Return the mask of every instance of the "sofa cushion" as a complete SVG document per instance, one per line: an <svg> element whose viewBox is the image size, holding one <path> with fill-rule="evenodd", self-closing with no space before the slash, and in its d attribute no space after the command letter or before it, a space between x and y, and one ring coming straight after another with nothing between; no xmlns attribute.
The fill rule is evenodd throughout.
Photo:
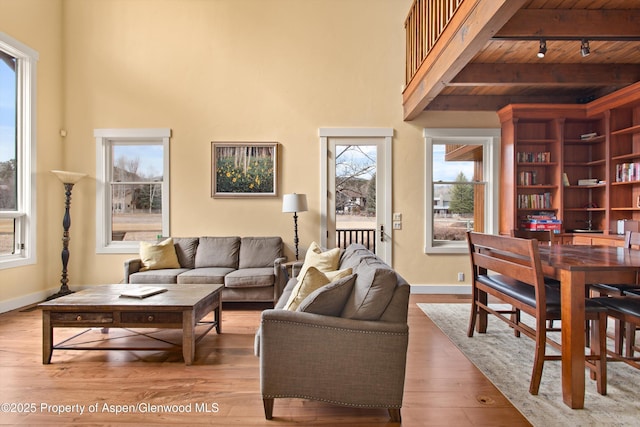
<svg viewBox="0 0 640 427"><path fill-rule="evenodd" d="M281 237L243 237L241 240L239 255L239 269L252 268L273 267L275 259L282 257L282 241Z"/></svg>
<svg viewBox="0 0 640 427"><path fill-rule="evenodd" d="M198 246L199 238L173 238L177 257L181 267L184 268L195 268L195 259L196 251Z"/></svg>
<svg viewBox="0 0 640 427"><path fill-rule="evenodd" d="M240 237L200 237L195 259L195 268L210 267L223 267L237 269L239 260Z"/></svg>
<svg viewBox="0 0 640 427"><path fill-rule="evenodd" d="M147 271L134 273L129 276L129 283L136 284L176 284L178 276L190 270L187 269L179 268L177 269L172 269L150 270Z"/></svg>
<svg viewBox="0 0 640 427"><path fill-rule="evenodd" d="M351 269L348 269L323 273L315 267L311 266L307 270L303 276L301 276L299 281L293 290L284 309L293 311L296 310L305 298L317 289L333 281L352 274Z"/></svg>
<svg viewBox="0 0 640 427"><path fill-rule="evenodd" d="M155 243L141 241L139 247L139 253L142 264L140 271L163 269L167 269L180 268L180 266L172 238L167 238L161 242Z"/></svg>
<svg viewBox="0 0 640 427"><path fill-rule="evenodd" d="M334 281L317 289L307 296L298 306L297 311L312 313L336 317L340 315L345 305L347 300L352 292L356 277L353 273Z"/></svg>
<svg viewBox="0 0 640 427"><path fill-rule="evenodd" d="M275 282L274 267L264 267L262 268L246 268L233 271L226 275L224 282L226 287L231 288L238 288L261 287L273 286Z"/></svg>
<svg viewBox="0 0 640 427"><path fill-rule="evenodd" d="M199 268L188 270L178 276L177 281L178 284L224 284L225 276L234 270L232 268L222 267L209 267L207 268Z"/></svg>
<svg viewBox="0 0 640 427"><path fill-rule="evenodd" d="M397 284L397 279L395 271L377 259L363 258L354 271L357 275L355 282L354 288L341 314L341 317L362 320L378 320L384 312L392 297Z"/></svg>
<svg viewBox="0 0 640 427"><path fill-rule="evenodd" d="M371 258L376 256L364 246L360 244L350 244L341 255L340 260L340 268L355 268L359 264L361 259L365 257Z"/></svg>
<svg viewBox="0 0 640 427"><path fill-rule="evenodd" d="M329 250L323 252L319 245L315 242L312 242L306 253L303 265L298 276L302 278L310 267L314 267L321 272L333 271L338 270L338 268L340 257L340 248L336 248Z"/></svg>

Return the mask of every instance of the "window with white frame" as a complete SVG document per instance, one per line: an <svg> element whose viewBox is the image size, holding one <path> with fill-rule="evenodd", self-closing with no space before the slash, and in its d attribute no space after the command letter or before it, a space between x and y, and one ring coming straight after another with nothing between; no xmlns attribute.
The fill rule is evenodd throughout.
<svg viewBox="0 0 640 427"><path fill-rule="evenodd" d="M35 263L35 183L32 178L35 150L35 135L36 65L38 58L37 52L5 34L0 32L0 268L8 268Z"/></svg>
<svg viewBox="0 0 640 427"><path fill-rule="evenodd" d="M138 253L139 241L147 241L170 235L169 228L169 149L170 129L97 129L93 131L96 139L96 174L97 178L96 205L97 253Z"/></svg>
<svg viewBox="0 0 640 427"><path fill-rule="evenodd" d="M498 184L499 174L498 161L500 138L500 129L424 129L426 161L425 228L425 253L463 253L468 251L466 240L466 231L475 231L492 233L497 230L498 214Z"/></svg>

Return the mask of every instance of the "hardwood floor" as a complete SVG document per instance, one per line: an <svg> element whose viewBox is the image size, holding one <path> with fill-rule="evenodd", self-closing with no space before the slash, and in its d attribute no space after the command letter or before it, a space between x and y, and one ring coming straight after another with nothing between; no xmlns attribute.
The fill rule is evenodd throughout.
<svg viewBox="0 0 640 427"><path fill-rule="evenodd" d="M213 330L197 345L194 365L184 366L181 351L72 351L54 350L51 365L42 365L42 337L41 312L37 309L18 310L0 315L0 364L1 404L9 403L11 412L2 405L1 424L59 425L80 424L103 425L171 425L274 426L294 424L309 426L364 426L391 425L386 410L349 408L298 399L275 399L273 421L265 421L259 387L258 358L253 355L253 340L263 306L223 305L223 333L217 336ZM466 302L462 297L412 295L409 313L410 336L402 420L402 426L529 426L528 422L484 376L465 358L415 304L419 302ZM136 337L124 337L127 331L111 329L107 335L96 328L79 338L86 341L93 340L98 344L110 337L110 344L141 339ZM178 331L159 332L159 337L169 341L180 340ZM79 331L66 328L53 337L56 342ZM134 404L147 412L125 413ZM176 405L167 411L154 405Z"/></svg>

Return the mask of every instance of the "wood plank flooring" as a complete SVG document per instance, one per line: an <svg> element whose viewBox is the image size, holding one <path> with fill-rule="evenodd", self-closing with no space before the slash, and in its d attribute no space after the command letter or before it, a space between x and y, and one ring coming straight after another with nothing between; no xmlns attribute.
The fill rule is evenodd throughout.
<svg viewBox="0 0 640 427"><path fill-rule="evenodd" d="M213 330L197 345L194 365L185 367L180 351L54 351L51 365L42 365L42 337L41 312L37 309L18 310L0 315L0 403L13 404L8 412L5 404L0 413L0 423L15 425L68 425L72 424L111 425L163 425L277 426L295 424L309 426L374 426L391 425L386 410L349 408L298 399L275 399L273 421L265 421L259 387L258 358L253 355L253 340L263 306L228 304L223 306L223 333L217 336ZM410 336L402 420L402 426L529 426L528 422L484 376L465 358L415 304L419 302L464 302L468 299L455 296L412 295L409 314ZM98 330L92 330L80 339L98 341L124 335L122 330L110 330L107 335ZM179 338L179 332L171 331L158 336L169 341ZM79 331L68 329L56 334L55 341ZM131 340L140 338L124 337L119 340Z"/></svg>

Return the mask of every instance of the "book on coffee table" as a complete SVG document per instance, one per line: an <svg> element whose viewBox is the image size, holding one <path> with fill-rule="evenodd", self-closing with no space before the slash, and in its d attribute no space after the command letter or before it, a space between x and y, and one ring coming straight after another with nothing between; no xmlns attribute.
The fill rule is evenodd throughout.
<svg viewBox="0 0 640 427"><path fill-rule="evenodd" d="M144 298L161 293L168 291L166 288L158 287L147 286L145 287L131 288L133 289L123 291L120 295L120 297L138 298L140 299Z"/></svg>

